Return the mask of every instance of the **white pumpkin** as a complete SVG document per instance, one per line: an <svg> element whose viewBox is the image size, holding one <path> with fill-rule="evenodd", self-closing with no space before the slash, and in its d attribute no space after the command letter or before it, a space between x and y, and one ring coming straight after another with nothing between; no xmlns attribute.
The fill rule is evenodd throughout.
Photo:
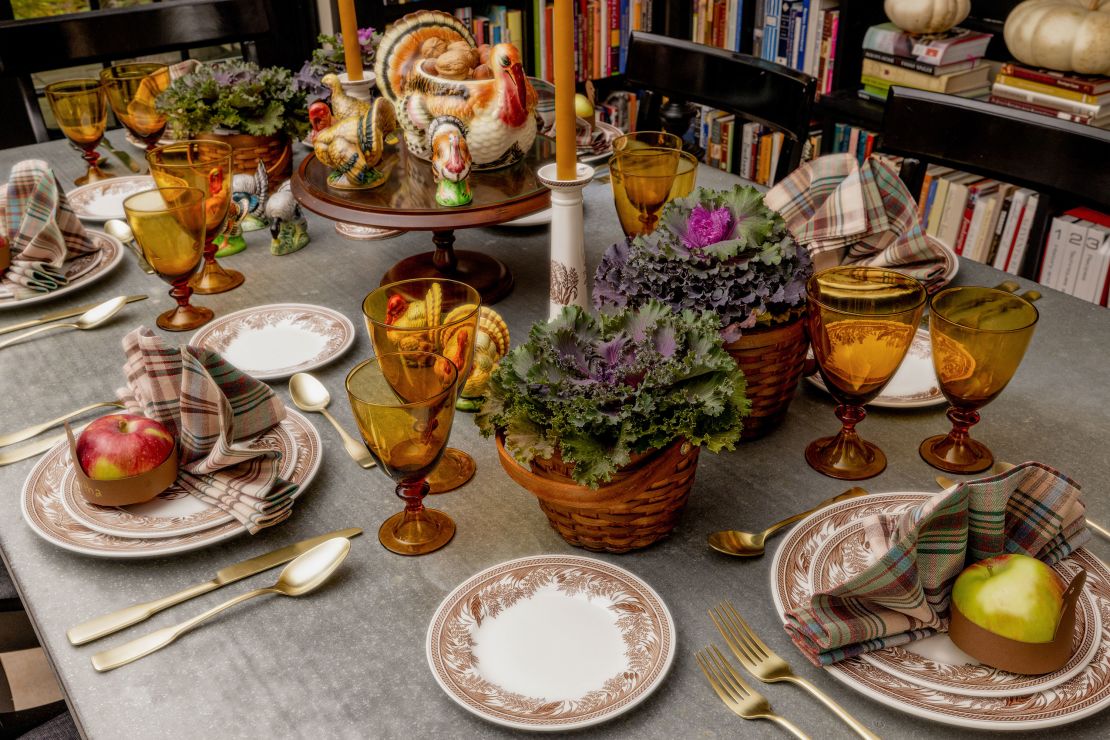
<svg viewBox="0 0 1110 740"><path fill-rule="evenodd" d="M970 0L884 0L884 10L888 18L899 28L907 32L930 34L943 32L957 25L967 17L970 11Z"/></svg>
<svg viewBox="0 0 1110 740"><path fill-rule="evenodd" d="M1027 0L1015 7L1005 21L1004 36L1009 52L1022 63L1062 71L1072 71L1088 74L1110 74L1110 0Z"/></svg>

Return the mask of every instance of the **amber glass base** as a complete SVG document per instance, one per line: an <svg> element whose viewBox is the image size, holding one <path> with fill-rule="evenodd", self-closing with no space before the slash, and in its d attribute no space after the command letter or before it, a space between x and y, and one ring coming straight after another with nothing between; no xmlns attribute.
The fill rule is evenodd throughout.
<svg viewBox="0 0 1110 740"><path fill-rule="evenodd" d="M202 269L189 283L196 294L215 294L229 291L241 285L246 278L238 271L225 269L214 260L206 260Z"/></svg>
<svg viewBox="0 0 1110 740"><path fill-rule="evenodd" d="M865 407L851 404L839 404L834 410L843 427L835 437L826 437L815 440L806 448L805 455L808 464L817 471L834 478L845 480L860 480L874 477L883 471L887 464L885 454L875 445L860 438L855 429L856 425L866 417Z"/></svg>
<svg viewBox="0 0 1110 740"><path fill-rule="evenodd" d="M99 167L95 166L90 166L85 174L75 179L74 183L79 186L116 177L116 175L105 171Z"/></svg>
<svg viewBox="0 0 1110 740"><path fill-rule="evenodd" d="M455 524L449 516L439 510L422 508L419 512L403 511L388 518L381 526L378 533L379 541L385 548L397 554L410 556L426 554L442 548L453 538L455 531Z"/></svg>
<svg viewBox="0 0 1110 740"><path fill-rule="evenodd" d="M961 474L982 472L991 467L994 461L993 454L985 445L965 435L961 439L949 434L930 437L923 441L919 448L920 455L932 467L948 472Z"/></svg>
<svg viewBox="0 0 1110 740"><path fill-rule="evenodd" d="M476 464L472 457L460 450L453 448L447 448L438 464L427 477L431 494L441 494L459 488L468 482L474 475L476 471Z"/></svg>
<svg viewBox="0 0 1110 740"><path fill-rule="evenodd" d="M214 312L209 308L189 304L184 306L178 306L159 315L156 322L159 328L169 331L187 331L195 329L209 322L214 316Z"/></svg>

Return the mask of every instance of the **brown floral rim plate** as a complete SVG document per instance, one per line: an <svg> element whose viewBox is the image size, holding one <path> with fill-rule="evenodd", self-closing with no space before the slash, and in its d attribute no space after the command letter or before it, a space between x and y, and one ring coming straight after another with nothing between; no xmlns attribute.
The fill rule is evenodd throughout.
<svg viewBox="0 0 1110 740"><path fill-rule="evenodd" d="M62 486L70 465L64 441L43 455L28 475L21 494L21 509L24 520L35 533L52 544L75 553L97 557L117 559L132 559L157 557L200 549L245 533L247 529L237 520L189 534L151 539L117 537L93 530L73 520L62 503ZM296 497L302 495L318 470L322 454L321 440L318 433L308 420L296 411L287 408L287 417L282 423L296 441L297 457L294 469L287 479L299 485Z"/></svg>
<svg viewBox="0 0 1110 740"><path fill-rule="evenodd" d="M1061 564L1066 569L1083 568L1087 573L1086 591L1100 621L1100 630L1088 630L1098 645L1092 657L1077 674L1049 688L1016 696L968 696L923 685L881 667L882 661L898 661L897 652L877 651L871 661L858 656L827 667L828 674L867 697L899 711L946 724L969 728L1009 731L1032 730L1063 725L1097 713L1110 705L1110 640L1105 632L1110 624L1110 569L1082 548ZM883 493L843 502L815 513L797 525L779 545L771 569L771 593L780 615L804 604L816 590L856 568L851 559L867 557L861 537L844 537L844 533L869 515L898 513L926 500L932 493ZM996 673L996 680L1017 681L1026 678ZM939 673L932 680L945 680ZM913 666L904 666L911 674Z"/></svg>
<svg viewBox="0 0 1110 740"><path fill-rule="evenodd" d="M78 187L66 194L67 201L80 220L95 222L102 222L112 219L126 220L126 214L123 208L123 201L131 195L155 188L154 179L148 175L116 177L105 180L100 180Z"/></svg>
<svg viewBox="0 0 1110 740"><path fill-rule="evenodd" d="M87 233L98 250L67 261L64 266L67 285L49 292L37 293L30 297L19 299L0 297L0 310L11 308L20 308L31 304L48 301L86 287L108 275L122 260L124 249L122 244L115 238L101 231L88 229Z"/></svg>
<svg viewBox="0 0 1110 740"><path fill-rule="evenodd" d="M571 555L544 555L517 559L483 570L456 588L441 604L432 618L427 637L427 656L434 677L444 691L463 708L488 721L515 729L562 732L598 724L634 708L659 686L675 659L675 628L669 610L652 588L627 570L590 558Z"/></svg>

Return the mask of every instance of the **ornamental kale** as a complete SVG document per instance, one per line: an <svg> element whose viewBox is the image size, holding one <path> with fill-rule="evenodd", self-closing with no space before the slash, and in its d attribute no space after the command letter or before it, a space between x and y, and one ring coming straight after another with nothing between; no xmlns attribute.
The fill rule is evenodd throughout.
<svg viewBox="0 0 1110 740"><path fill-rule="evenodd" d="M328 100L332 92L320 82L326 74L333 73L338 74L345 71L345 61L342 34L330 35L321 33L317 38L318 48L313 51L312 58L306 61L295 77L297 89L306 93L310 99ZM358 36L364 69L373 69L376 51L380 38L372 27L358 29Z"/></svg>
<svg viewBox="0 0 1110 740"><path fill-rule="evenodd" d="M677 311L651 300L641 307L595 318L578 307L568 307L552 321L534 324L527 342L503 358L491 376L490 393L477 420L485 436L503 432L508 453L523 465L559 452L566 461L574 463L573 476L578 483L594 487L610 478L619 467L628 464L632 454L665 447L681 437L714 452L733 448L749 408L744 377L733 359L722 348L719 320L710 312Z"/></svg>
<svg viewBox="0 0 1110 740"><path fill-rule="evenodd" d="M737 186L732 191L712 191L700 188L690 196L666 204L657 229L651 234L612 245L604 255L595 275L594 300L597 308L638 306L652 299L677 309L711 310L720 317L725 341L735 341L746 328L788 320L799 314L805 303L805 283L813 269L807 250L798 247L787 231L783 218L763 204L762 195L755 188Z"/></svg>
<svg viewBox="0 0 1110 740"><path fill-rule="evenodd" d="M291 73L284 68L276 67L261 69L256 64L237 60L201 65L192 73L177 79L159 97L157 104L159 110L166 113L172 128L187 135L194 135L217 130L228 130L253 135L268 135L284 132L300 140L308 130L305 94L294 86Z"/></svg>

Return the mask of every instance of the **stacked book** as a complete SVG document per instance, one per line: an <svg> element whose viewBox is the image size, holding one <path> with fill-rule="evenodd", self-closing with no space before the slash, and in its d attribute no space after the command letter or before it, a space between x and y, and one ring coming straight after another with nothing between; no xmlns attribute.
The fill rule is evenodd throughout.
<svg viewBox="0 0 1110 740"><path fill-rule="evenodd" d="M1059 72L1027 67L1014 63L1007 63L1002 65L991 91L990 102L1017 109L1029 111L1102 128L1110 128L1110 77Z"/></svg>
<svg viewBox="0 0 1110 740"><path fill-rule="evenodd" d="M1110 216L1087 208L1076 208L1054 218L1050 226L1038 280L1042 284L1102 306L1107 306L1110 292Z"/></svg>
<svg viewBox="0 0 1110 740"><path fill-rule="evenodd" d="M494 5L488 7L488 14L475 14L470 6L457 7L454 11L454 15L470 28L477 44L513 43L523 53L526 49L523 28L523 14L521 10L508 8L502 5Z"/></svg>
<svg viewBox="0 0 1110 740"><path fill-rule="evenodd" d="M895 85L974 98L985 98L990 92L990 67L982 58L993 35L957 28L942 33L925 36L913 35L901 30L890 22L869 27L864 38L860 97L884 101L890 88Z"/></svg>
<svg viewBox="0 0 1110 740"><path fill-rule="evenodd" d="M861 165L874 152L878 135L874 132L858 127L843 123L836 123L833 130L833 138L830 148L830 153L850 153L856 156Z"/></svg>
<svg viewBox="0 0 1110 740"><path fill-rule="evenodd" d="M919 215L927 233L952 248L955 253L1013 274L1018 274L1030 244L1030 239L1037 217L1040 195L1035 191L941 166L931 164L927 169L918 199Z"/></svg>

